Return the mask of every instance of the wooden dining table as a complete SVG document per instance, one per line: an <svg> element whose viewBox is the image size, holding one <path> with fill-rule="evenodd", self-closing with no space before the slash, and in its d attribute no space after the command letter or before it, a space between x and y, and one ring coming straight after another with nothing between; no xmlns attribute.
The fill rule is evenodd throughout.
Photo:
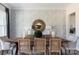
<svg viewBox="0 0 79 59"><path fill-rule="evenodd" d="M12 38L12 39L7 39L3 41L10 42L10 43L15 43L16 44L16 53L15 54L18 55L18 49L19 47L18 47L18 41L19 41L19 39L25 39L21 37L19 37L14 39ZM59 37L55 37L55 38L60 38L61 39L61 46L63 43L67 43L71 41L65 40ZM47 40L47 42L48 44L47 45L50 44L48 43L49 42L49 38L52 38L50 36L45 36ZM30 38L30 36L28 38ZM31 39L33 39L32 37ZM33 45L33 44L30 44ZM26 37L25 38L26 38ZM32 40L33 41L33 40ZM32 42L33 43L33 42ZM48 48L48 47L47 47ZM48 53L48 52L47 53Z"/></svg>

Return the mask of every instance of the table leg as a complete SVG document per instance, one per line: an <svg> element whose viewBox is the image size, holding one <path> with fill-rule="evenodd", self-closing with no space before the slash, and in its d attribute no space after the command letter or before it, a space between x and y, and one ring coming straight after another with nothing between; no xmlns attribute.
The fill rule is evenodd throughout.
<svg viewBox="0 0 79 59"><path fill-rule="evenodd" d="M1 52L2 56L4 54L4 50L2 50Z"/></svg>
<svg viewBox="0 0 79 59"><path fill-rule="evenodd" d="M16 46L16 50L15 54L18 55L18 42L15 42Z"/></svg>

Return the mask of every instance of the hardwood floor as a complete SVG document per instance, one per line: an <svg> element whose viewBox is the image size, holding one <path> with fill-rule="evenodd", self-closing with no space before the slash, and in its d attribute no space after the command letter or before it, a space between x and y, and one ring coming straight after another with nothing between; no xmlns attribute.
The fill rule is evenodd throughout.
<svg viewBox="0 0 79 59"><path fill-rule="evenodd" d="M79 55L79 51L75 51L75 54L73 50L72 49L69 53L68 50L65 54L64 50L61 54L62 55ZM10 55L11 53L9 51L9 54L6 52L5 51L4 55ZM30 55L45 55L43 54L38 54L33 53L33 54ZM27 55L29 54L22 53L19 55ZM57 55L59 54L53 53L50 54L53 55ZM1 56L1 52L0 50L0 54ZM47 55L49 55L48 53Z"/></svg>

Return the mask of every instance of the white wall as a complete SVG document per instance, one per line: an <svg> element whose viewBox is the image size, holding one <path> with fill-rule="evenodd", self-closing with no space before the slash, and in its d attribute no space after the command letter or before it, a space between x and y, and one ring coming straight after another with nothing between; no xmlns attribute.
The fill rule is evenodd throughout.
<svg viewBox="0 0 79 59"><path fill-rule="evenodd" d="M75 47L76 47L77 50L79 50L79 45L78 44L79 44L79 4L71 4L66 8L66 37L68 40L74 41L71 45L74 44L73 46L76 45ZM69 34L69 15L75 12L75 15L76 17L75 17L75 28L76 28L76 32L74 36ZM77 41L76 41L77 40ZM75 41L76 41L76 42Z"/></svg>
<svg viewBox="0 0 79 59"><path fill-rule="evenodd" d="M76 26L76 32L75 36L79 36L79 9L78 11L79 7L78 8L79 4L70 4L66 9L66 37L70 36L69 35L69 15L75 12L76 17L75 18L75 26L76 24L75 28Z"/></svg>
<svg viewBox="0 0 79 59"><path fill-rule="evenodd" d="M11 10L11 37L18 37L22 36L23 32L24 31L28 29L30 27L31 27L32 24L34 20L38 19L42 19L46 24L47 26L51 25L55 25L56 27L56 36L63 37L61 38L65 37L65 10L59 9L24 9L26 10L20 9L14 9L16 10Z"/></svg>

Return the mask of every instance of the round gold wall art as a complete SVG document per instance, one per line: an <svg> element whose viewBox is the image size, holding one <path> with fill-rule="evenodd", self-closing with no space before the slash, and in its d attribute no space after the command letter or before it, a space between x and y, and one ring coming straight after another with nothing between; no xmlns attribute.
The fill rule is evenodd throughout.
<svg viewBox="0 0 79 59"><path fill-rule="evenodd" d="M34 21L32 25L32 29L37 30L43 31L45 29L46 25L44 21L40 19L38 19Z"/></svg>

